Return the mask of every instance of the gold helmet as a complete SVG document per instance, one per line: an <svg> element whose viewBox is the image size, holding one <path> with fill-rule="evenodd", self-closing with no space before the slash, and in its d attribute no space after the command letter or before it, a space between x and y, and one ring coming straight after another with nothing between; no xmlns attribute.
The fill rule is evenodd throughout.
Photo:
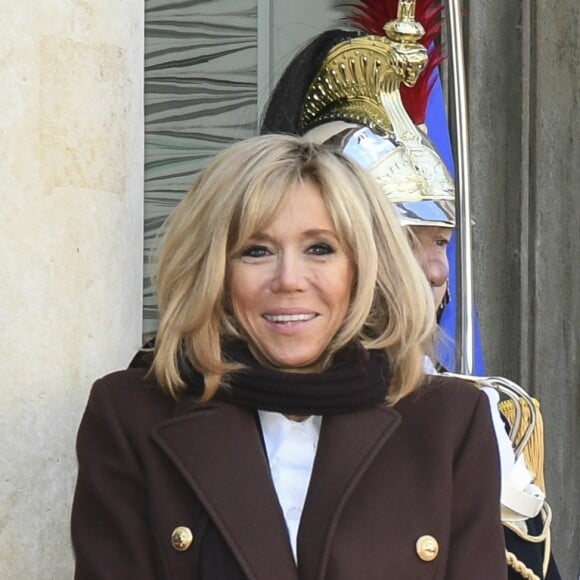
<svg viewBox="0 0 580 580"><path fill-rule="evenodd" d="M415 21L415 1L400 0L396 19L390 21L384 27L385 36L373 35L358 36L341 41L328 50L319 69L310 82L303 100L297 131L319 142L334 142L350 157L373 174L397 209L403 225L427 225L445 227L455 227L455 203L454 182L447 168L424 132L411 119L401 99L401 88L414 86L428 62L427 50L419 41L425 32L422 25Z"/></svg>

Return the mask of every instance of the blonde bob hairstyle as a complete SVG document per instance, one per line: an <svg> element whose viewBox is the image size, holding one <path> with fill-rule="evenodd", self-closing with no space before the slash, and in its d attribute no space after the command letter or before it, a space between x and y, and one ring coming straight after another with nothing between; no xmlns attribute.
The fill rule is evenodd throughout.
<svg viewBox="0 0 580 580"><path fill-rule="evenodd" d="M295 369L302 371L320 370L329 364L337 350L358 337L367 349L384 349L394 368L387 401L393 403L417 388L423 379L423 355L432 342L435 326L433 301L425 277L415 259L394 211L374 179L335 149L289 135L263 135L237 143L217 155L206 169L198 175L189 191L168 219L159 257L156 282L160 321L152 370L162 388L177 399L185 384L180 373L180 361L185 357L205 378L204 402L212 398L227 375L238 367L223 359L221 344L225 337L246 338L232 313L228 296L228 266L230 258L240 254L249 239L266 229L277 217L292 190L298 184L309 181L318 187L340 239L353 265L355 273L350 305L344 323L332 340L316 369Z"/></svg>

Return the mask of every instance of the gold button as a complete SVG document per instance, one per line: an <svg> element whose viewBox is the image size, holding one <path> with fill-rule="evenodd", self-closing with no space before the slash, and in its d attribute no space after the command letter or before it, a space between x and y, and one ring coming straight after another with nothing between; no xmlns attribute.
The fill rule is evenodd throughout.
<svg viewBox="0 0 580 580"><path fill-rule="evenodd" d="M439 550L438 542L433 536L429 535L424 535L419 537L416 543L416 552L420 559L426 562L431 562L437 557Z"/></svg>
<svg viewBox="0 0 580 580"><path fill-rule="evenodd" d="M180 552L185 551L189 549L193 542L193 534L191 530L187 527L183 526L179 526L174 529L171 535L171 541L173 548Z"/></svg>

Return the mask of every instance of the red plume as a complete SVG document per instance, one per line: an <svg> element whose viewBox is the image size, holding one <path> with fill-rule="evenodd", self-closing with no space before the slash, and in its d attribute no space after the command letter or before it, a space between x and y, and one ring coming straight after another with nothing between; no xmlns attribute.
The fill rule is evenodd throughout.
<svg viewBox="0 0 580 580"><path fill-rule="evenodd" d="M435 80L434 73L444 59L439 41L441 36L443 6L440 0L417 0L415 20L421 23L425 30L425 35L420 39L420 43L427 48L429 57L427 65L414 87L401 86L401 96L405 107L409 115L415 124L423 124L425 121L427 102ZM359 0L359 4L345 4L354 9L354 13L347 20L369 34L384 36L384 24L397 18L398 0Z"/></svg>

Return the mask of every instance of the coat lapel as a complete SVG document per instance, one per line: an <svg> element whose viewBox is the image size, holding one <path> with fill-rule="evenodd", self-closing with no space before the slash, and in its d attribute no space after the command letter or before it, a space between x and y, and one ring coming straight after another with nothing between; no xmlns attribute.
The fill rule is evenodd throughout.
<svg viewBox="0 0 580 580"><path fill-rule="evenodd" d="M216 403L201 406L182 404L178 416L157 426L152 436L173 462L191 486L229 546L249 580L298 580L298 573L293 558L283 517L271 479L269 468L253 413L230 405Z"/></svg>
<svg viewBox="0 0 580 580"><path fill-rule="evenodd" d="M328 416L323 419L317 454L298 534L298 561L301 580L320 580L324 579L334 529L348 498L391 435L402 420L397 412L385 405L371 409L351 414Z"/></svg>

